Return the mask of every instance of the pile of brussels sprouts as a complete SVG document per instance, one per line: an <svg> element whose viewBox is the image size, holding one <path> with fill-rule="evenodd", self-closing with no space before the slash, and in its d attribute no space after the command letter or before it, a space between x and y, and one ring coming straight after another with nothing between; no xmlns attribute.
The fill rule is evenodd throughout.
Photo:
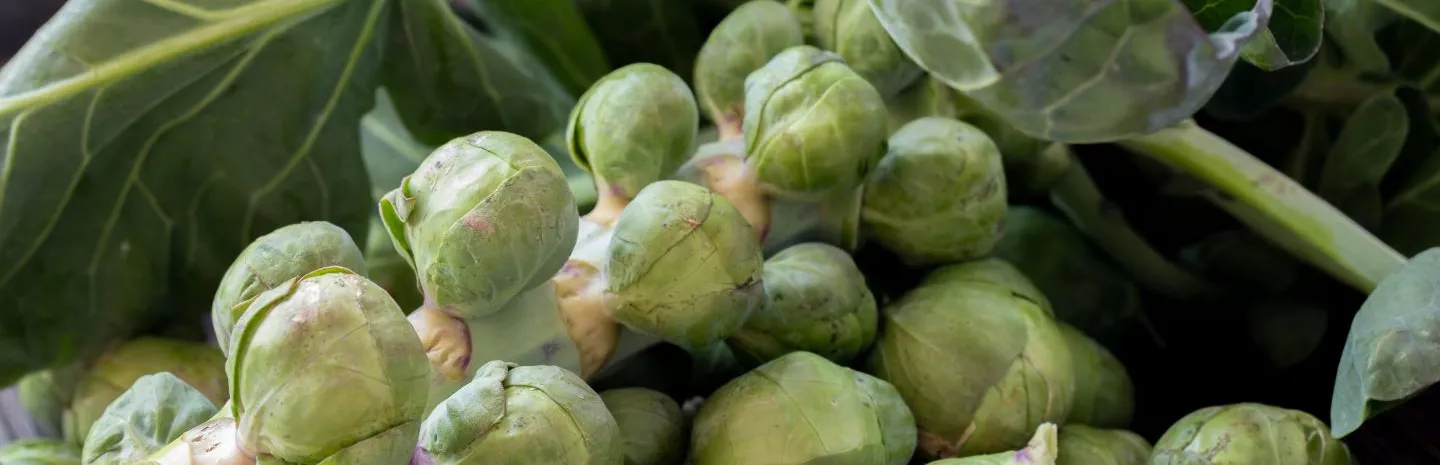
<svg viewBox="0 0 1440 465"><path fill-rule="evenodd" d="M173 464L565 464L626 465L1181 464L1349 464L1348 452L1316 417L1259 403L1214 406L1180 418L1154 446L1128 430L1136 396L1125 368L1099 340L1134 306L1134 289L1098 269L1094 280L1129 290L1110 300L1093 298L1049 270L1071 258L1056 250L1079 238L1067 224L1035 209L1008 207L1003 138L981 118L959 119L946 95L895 47L863 1L817 0L804 25L790 4L758 0L742 4L714 29L696 61L693 89L667 68L644 63L621 67L588 88L571 115L564 142L573 161L593 176L597 198L583 213L557 161L530 138L486 130L443 144L378 203L383 230L416 279L420 305L409 309L367 275L366 257L345 230L325 222L296 223L259 237L235 259L212 302L217 347L153 338L129 341L83 367L40 372L21 382L23 400L35 419L64 439L20 441L0 451L0 463ZM927 270L918 284L891 299L876 296L856 255L862 247L878 248L907 268ZM699 131L702 117L716 126L713 137Z"/></svg>

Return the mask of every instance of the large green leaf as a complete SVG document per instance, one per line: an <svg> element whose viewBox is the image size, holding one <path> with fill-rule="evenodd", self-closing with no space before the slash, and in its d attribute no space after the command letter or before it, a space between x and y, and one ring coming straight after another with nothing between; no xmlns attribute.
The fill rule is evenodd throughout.
<svg viewBox="0 0 1440 465"><path fill-rule="evenodd" d="M1383 280L1362 306L1354 318L1340 359L1331 406L1331 426L1336 437L1342 437L1356 430L1362 422L1400 403L1440 380L1440 342L1435 337L1440 334L1440 249L1430 249L1415 256L1401 269Z"/></svg>
<svg viewBox="0 0 1440 465"><path fill-rule="evenodd" d="M375 108L361 119L361 146L364 163L371 178L373 201L377 202L387 193L399 187L404 177L413 173L435 148L420 142L403 126L389 93L382 89L376 91Z"/></svg>
<svg viewBox="0 0 1440 465"><path fill-rule="evenodd" d="M612 65L618 68L632 63L651 63L663 66L690 82L696 57L705 39L704 32L699 25L691 1L669 0L574 0L599 40Z"/></svg>
<svg viewBox="0 0 1440 465"><path fill-rule="evenodd" d="M1440 3L1433 0L1372 0L1435 31L1440 32Z"/></svg>
<svg viewBox="0 0 1440 465"><path fill-rule="evenodd" d="M1264 30L1252 40L1246 44L1242 52L1242 58L1259 68L1271 71L1305 62L1314 56L1320 47L1325 14L1320 0L1274 0L1274 11ZM1211 31L1224 29L1226 23L1236 16L1254 8L1258 0L1183 0L1202 27Z"/></svg>
<svg viewBox="0 0 1440 465"><path fill-rule="evenodd" d="M246 243L274 228L304 220L330 220L363 241L369 211L367 175L358 157L358 120L370 107L380 53L374 39L382 35L388 4L385 0L216 0L196 1L71 0L0 72L0 206L0 385L7 385L24 372L73 360L130 331L149 316L204 309L222 273Z"/></svg>
<svg viewBox="0 0 1440 465"><path fill-rule="evenodd" d="M453 0L454 8L471 11L489 26L493 27L505 38L519 44L550 71L571 95L579 95L612 69L596 37L572 0Z"/></svg>
<svg viewBox="0 0 1440 465"><path fill-rule="evenodd" d="M1017 128L1033 136L1071 143L1112 141L1156 131L1193 115L1225 79L1247 41L1263 33L1273 5L1270 0L1256 0L1253 8L1230 17L1214 32L1202 29L1184 6L1173 0L870 0L877 14L898 45L926 70L981 102Z"/></svg>
<svg viewBox="0 0 1440 465"><path fill-rule="evenodd" d="M563 125L575 100L542 64L527 54L515 43L474 27L457 16L443 0L395 0L394 33L388 38L384 83L408 129L424 144L439 146L454 138L485 130L503 130L538 140Z"/></svg>

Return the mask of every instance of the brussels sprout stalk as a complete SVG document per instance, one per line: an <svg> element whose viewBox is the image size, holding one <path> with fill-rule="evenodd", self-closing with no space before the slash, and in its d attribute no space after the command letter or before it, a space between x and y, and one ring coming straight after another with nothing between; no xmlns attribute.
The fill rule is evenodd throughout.
<svg viewBox="0 0 1440 465"><path fill-rule="evenodd" d="M1220 191L1210 196L1211 200L1281 247L1360 291L1370 293L1380 280L1404 265L1407 259L1331 205L1293 180L1242 149L1197 125L1192 119L1180 123L1150 134L1120 141L1121 146L1170 164L1215 186Z"/></svg>

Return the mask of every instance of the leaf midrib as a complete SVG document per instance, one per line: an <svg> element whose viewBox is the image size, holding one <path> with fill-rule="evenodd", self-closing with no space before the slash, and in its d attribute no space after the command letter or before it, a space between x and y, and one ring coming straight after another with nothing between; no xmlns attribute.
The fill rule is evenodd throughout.
<svg viewBox="0 0 1440 465"><path fill-rule="evenodd" d="M317 13L346 0L271 0L231 10L230 19L199 27L123 54L119 58L108 60L82 73L15 96L0 97L0 119L28 108L47 105L79 94L89 89L103 87L108 83L131 76L160 63L246 35L281 21Z"/></svg>

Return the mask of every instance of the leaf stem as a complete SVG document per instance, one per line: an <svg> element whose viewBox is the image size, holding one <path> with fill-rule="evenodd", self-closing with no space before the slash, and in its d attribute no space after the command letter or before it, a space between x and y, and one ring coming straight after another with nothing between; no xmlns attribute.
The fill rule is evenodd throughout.
<svg viewBox="0 0 1440 465"><path fill-rule="evenodd" d="M1287 176L1222 138L1188 120L1151 134L1119 142L1125 148L1172 165L1216 187L1220 191L1210 199L1234 215L1264 237L1293 254L1363 292L1370 293L1380 280L1403 265L1405 258L1334 207Z"/></svg>
<svg viewBox="0 0 1440 465"><path fill-rule="evenodd" d="M1171 261L1157 250L1126 221L1121 211L1104 198L1093 179L1065 144L1053 144L1044 150L1040 164L1046 172L1057 173L1049 186L1051 200L1080 230L1136 282L1157 293L1181 300L1210 300L1222 298L1227 291Z"/></svg>

